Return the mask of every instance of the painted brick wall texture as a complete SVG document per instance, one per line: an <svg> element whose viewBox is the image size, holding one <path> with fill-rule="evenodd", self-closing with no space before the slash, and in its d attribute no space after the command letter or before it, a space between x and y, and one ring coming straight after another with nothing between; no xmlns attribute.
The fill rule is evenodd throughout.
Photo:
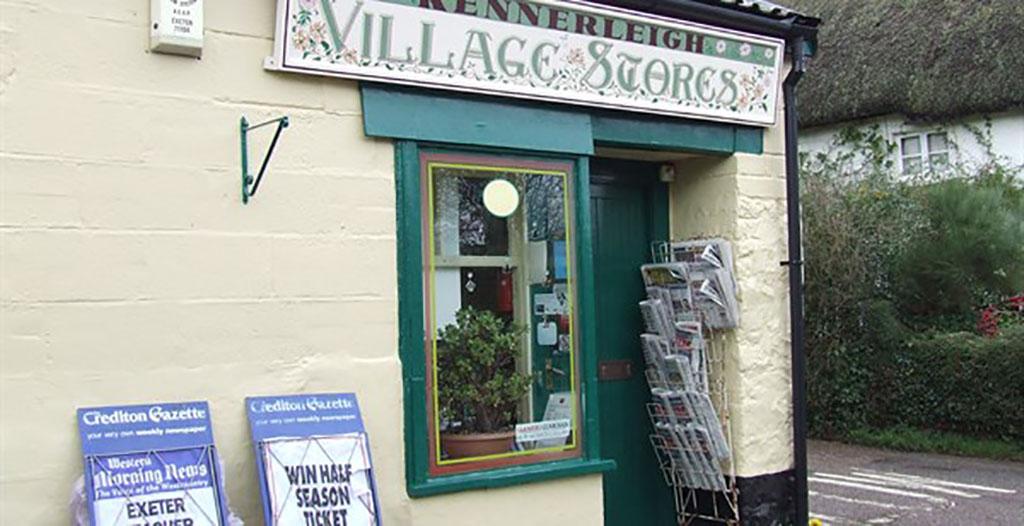
<svg viewBox="0 0 1024 526"><path fill-rule="evenodd" d="M248 524L260 524L254 467L241 400L247 395L327 391L357 391L372 437L386 521L400 525L600 524L602 479L596 476L413 501L405 495L400 369L397 353L393 150L389 142L366 139L362 132L358 90L353 82L264 72L262 62L272 49L274 1L220 0L206 2L206 43L202 60L147 53L148 2L136 0L0 0L0 143L0 299L0 380L0 459L0 523L23 526L68 524L66 504L72 483L81 471L73 412L77 406L207 398L211 402L217 442L226 462L229 499ZM292 117L258 195L248 207L239 202L238 119L244 114L253 122L283 114ZM251 150L259 156L273 131L260 130Z"/></svg>
<svg viewBox="0 0 1024 526"><path fill-rule="evenodd" d="M740 290L741 326L723 335L721 343L725 351L725 374L735 453L736 471L739 476L749 477L786 471L793 468L788 271L778 263L787 259L785 172L783 110L780 100L776 126L766 131L764 156L738 154L726 159L697 159L682 161L677 166L678 182L673 185L671 198L672 234L676 239L697 236L722 236L732 241L737 279Z"/></svg>

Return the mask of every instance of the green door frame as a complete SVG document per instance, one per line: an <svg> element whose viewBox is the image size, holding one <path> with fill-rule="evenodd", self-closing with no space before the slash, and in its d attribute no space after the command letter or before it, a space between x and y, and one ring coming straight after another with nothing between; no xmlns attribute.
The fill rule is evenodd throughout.
<svg viewBox="0 0 1024 526"><path fill-rule="evenodd" d="M614 469L614 463L600 458L599 428L596 396L591 395L596 377L596 358L591 349L595 337L593 325L585 322L594 316L592 269L590 254L589 193L584 183L589 180L589 171L585 156L568 156L574 163L577 259L580 326L581 387L583 404L583 450L580 458L435 477L428 476L429 461L426 399L423 395L426 389L426 370L422 352L424 335L423 323L422 240L420 174L420 149L440 149L467 153L500 154L532 159L564 159L568 157L472 146L454 147L447 145L403 140L396 143L399 291L399 348L403 369L407 490L411 496L418 497L463 490L496 487L568 476L596 473Z"/></svg>
<svg viewBox="0 0 1024 526"><path fill-rule="evenodd" d="M599 401L594 390L597 382L597 358L593 348L596 341L590 200L590 159L597 144L646 150L666 150L722 155L738 152L761 154L764 134L760 128L586 109L363 83L361 87L365 135L395 140L399 327L399 354L402 361L407 490L410 496L419 497L464 490L504 486L568 476L602 472L615 468L614 462L600 458ZM573 160L575 167L576 244L580 325L581 386L583 401L583 452L580 458L429 478L425 386L425 362L422 354L423 328L419 149L426 147L473 152Z"/></svg>

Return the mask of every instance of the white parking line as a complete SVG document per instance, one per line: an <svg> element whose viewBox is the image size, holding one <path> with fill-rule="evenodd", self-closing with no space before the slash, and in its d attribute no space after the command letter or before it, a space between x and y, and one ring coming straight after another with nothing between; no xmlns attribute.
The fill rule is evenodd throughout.
<svg viewBox="0 0 1024 526"><path fill-rule="evenodd" d="M928 512L933 511L931 507L922 505L920 506L907 506L890 503L859 499L810 491L809 495L831 500L853 504L905 511L921 511Z"/></svg>
<svg viewBox="0 0 1024 526"><path fill-rule="evenodd" d="M833 478L822 478L827 474L816 473L814 474L823 476L812 476L808 477L808 481L854 488L877 492L927 500L931 502L945 506L951 506L952 502L943 498L921 493L899 490L882 486L858 482L851 482Z"/></svg>
<svg viewBox="0 0 1024 526"><path fill-rule="evenodd" d="M978 485L968 484L914 475L904 474L893 472L881 472L881 473L895 477L903 478L928 484L974 490L1005 494L1016 494L1017 490ZM862 474L871 473L880 473L880 472L864 469L858 469Z"/></svg>
<svg viewBox="0 0 1024 526"><path fill-rule="evenodd" d="M888 475L881 475L870 473L858 472L854 472L857 481L868 482L873 482L898 486L918 490L924 490L972 499L980 498L980 495L940 486L910 479Z"/></svg>

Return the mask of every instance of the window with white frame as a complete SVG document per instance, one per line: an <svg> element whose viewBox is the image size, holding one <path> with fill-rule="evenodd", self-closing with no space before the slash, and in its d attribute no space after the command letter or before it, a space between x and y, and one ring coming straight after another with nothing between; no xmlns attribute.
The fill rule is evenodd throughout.
<svg viewBox="0 0 1024 526"><path fill-rule="evenodd" d="M900 165L903 173L913 174L940 169L948 165L950 158L950 146L946 132L929 132L902 136L899 140Z"/></svg>

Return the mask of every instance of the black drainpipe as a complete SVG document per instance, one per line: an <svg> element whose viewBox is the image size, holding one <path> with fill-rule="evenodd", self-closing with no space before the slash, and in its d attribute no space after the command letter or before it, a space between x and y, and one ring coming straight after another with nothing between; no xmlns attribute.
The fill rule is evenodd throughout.
<svg viewBox="0 0 1024 526"><path fill-rule="evenodd" d="M787 199L788 233L788 261L783 263L789 266L790 316L791 320L791 361L793 414L794 492L795 525L808 525L807 438L806 379L804 335L803 275L799 172L799 162L797 145L798 115L796 103L797 97L796 87L806 68L805 38L799 35L790 41L792 61L792 69L783 83L785 122L786 187Z"/></svg>

